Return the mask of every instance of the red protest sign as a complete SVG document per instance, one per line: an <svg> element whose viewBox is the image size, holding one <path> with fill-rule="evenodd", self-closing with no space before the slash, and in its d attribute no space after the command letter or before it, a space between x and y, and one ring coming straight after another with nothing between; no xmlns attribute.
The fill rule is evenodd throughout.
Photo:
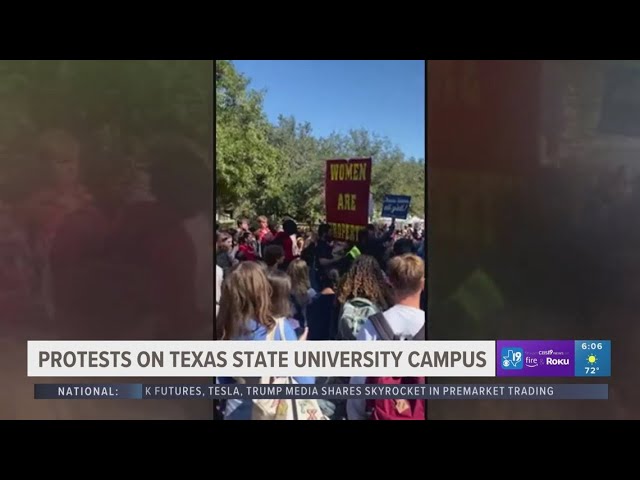
<svg viewBox="0 0 640 480"><path fill-rule="evenodd" d="M369 205L372 163L372 158L358 158L353 159L328 160L326 163L325 192L326 220L331 225L333 237L339 240L357 241L358 232L367 225L369 214Z"/></svg>

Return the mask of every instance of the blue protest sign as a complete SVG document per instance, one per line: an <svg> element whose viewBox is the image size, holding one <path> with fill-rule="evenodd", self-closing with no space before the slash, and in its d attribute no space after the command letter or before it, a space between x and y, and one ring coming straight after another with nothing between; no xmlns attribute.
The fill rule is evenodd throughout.
<svg viewBox="0 0 640 480"><path fill-rule="evenodd" d="M385 195L383 203L382 213L382 217L387 217L399 219L406 219L408 215L411 202L411 197L402 195Z"/></svg>

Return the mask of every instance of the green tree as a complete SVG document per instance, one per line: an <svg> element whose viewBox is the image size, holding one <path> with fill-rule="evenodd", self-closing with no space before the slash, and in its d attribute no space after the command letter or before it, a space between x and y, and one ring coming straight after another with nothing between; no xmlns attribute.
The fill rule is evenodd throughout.
<svg viewBox="0 0 640 480"><path fill-rule="evenodd" d="M263 111L263 93L249 89L249 80L238 73L230 61L216 61L216 200L223 208L248 215L265 214L277 218L288 214L300 222L314 223L325 217L324 202L325 160L339 158L372 157L374 162L373 171L372 190L378 211L384 194L404 194L412 196L412 214L424 215L425 174L423 162L405 158L404 153L387 139L363 130L354 130L345 134L335 133L323 138L315 137L310 123L299 123L295 118L281 116L275 124L270 125Z"/></svg>
<svg viewBox="0 0 640 480"><path fill-rule="evenodd" d="M261 211L281 211L283 207L281 199L280 156L278 151L269 141L270 126L264 114L262 106L263 93L248 89L249 81L236 71L232 63L224 60L216 60L216 189L216 205L223 210L243 209L250 212Z"/></svg>
<svg viewBox="0 0 640 480"><path fill-rule="evenodd" d="M273 212L287 214L299 221L307 223L316 223L322 215L324 209L323 200L323 159L320 152L318 140L312 134L312 129L310 123L297 123L295 118L281 116L278 120L278 124L273 127L271 134L271 142L278 151L281 160L280 164L283 169L282 174L282 212Z"/></svg>

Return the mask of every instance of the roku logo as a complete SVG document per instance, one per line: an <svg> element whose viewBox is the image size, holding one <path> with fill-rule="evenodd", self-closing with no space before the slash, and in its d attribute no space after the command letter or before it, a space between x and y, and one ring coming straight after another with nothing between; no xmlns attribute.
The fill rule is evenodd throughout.
<svg viewBox="0 0 640 480"><path fill-rule="evenodd" d="M561 365L568 366L569 364L569 360L568 358L558 359L551 358L547 358L546 361L546 365Z"/></svg>

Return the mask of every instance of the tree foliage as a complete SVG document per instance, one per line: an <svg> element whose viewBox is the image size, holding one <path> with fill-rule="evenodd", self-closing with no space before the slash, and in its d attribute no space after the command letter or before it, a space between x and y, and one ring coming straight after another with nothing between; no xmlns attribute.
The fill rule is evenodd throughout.
<svg viewBox="0 0 640 480"><path fill-rule="evenodd" d="M281 207L278 195L282 184L280 164L281 158L276 147L269 141L270 127L262 108L262 93L248 90L248 81L237 72L229 61L216 60L216 205L220 210L245 208L268 209L278 211Z"/></svg>
<svg viewBox="0 0 640 480"><path fill-rule="evenodd" d="M424 160L407 159L402 151L388 140L364 130L355 130L343 135L335 133L323 138L314 137L311 124L298 122L295 118L281 116L275 124L269 123L263 110L263 92L251 91L248 80L236 71L230 61L216 61L216 202L220 210L247 215L265 214L275 216L289 215L302 222L316 222L324 217L324 187L325 159L359 157L373 157L372 191L378 213L385 194L403 194L412 196L412 214L423 216L426 184Z"/></svg>

